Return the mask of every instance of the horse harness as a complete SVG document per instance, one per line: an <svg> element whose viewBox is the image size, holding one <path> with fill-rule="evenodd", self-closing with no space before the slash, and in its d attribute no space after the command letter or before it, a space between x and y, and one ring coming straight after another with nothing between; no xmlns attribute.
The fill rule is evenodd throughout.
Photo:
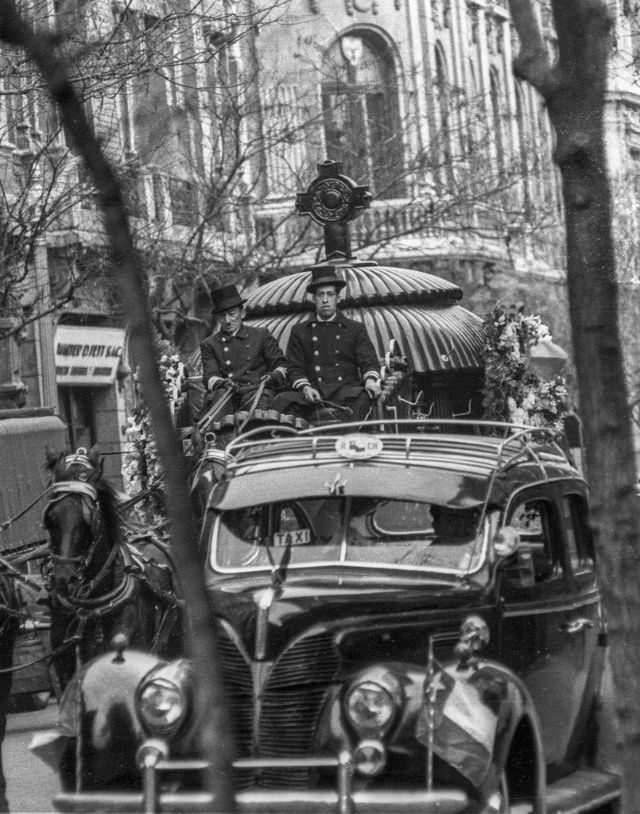
<svg viewBox="0 0 640 814"><path fill-rule="evenodd" d="M62 609L87 621L91 618L100 618L116 612L131 600L138 581L142 581L163 604L176 607L181 604L174 592L161 590L148 579L145 573L145 559L128 543L119 543L112 546L106 559L95 576L82 585L82 595L70 596L51 590ZM80 577L84 574L92 559L104 533L98 509L98 493L96 487L84 480L60 480L50 485L52 496L45 510L45 517L51 506L70 495L78 495L81 501L83 518L92 531L92 540L86 554L77 556L67 556L51 553L50 557L53 563L66 563L77 566ZM90 595L104 579L119 555L122 561L122 578L114 588L97 596Z"/></svg>

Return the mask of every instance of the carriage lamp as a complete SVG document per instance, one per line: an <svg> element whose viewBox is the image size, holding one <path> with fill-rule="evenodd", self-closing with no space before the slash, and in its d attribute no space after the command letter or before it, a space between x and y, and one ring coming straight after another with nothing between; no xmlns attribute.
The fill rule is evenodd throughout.
<svg viewBox="0 0 640 814"><path fill-rule="evenodd" d="M168 679L156 677L145 683L138 692L137 705L138 713L145 727L154 734L166 734L176 729L184 718L186 711L186 698L180 687Z"/></svg>
<svg viewBox="0 0 640 814"><path fill-rule="evenodd" d="M365 681L354 685L347 693L344 702L345 714L353 727L360 735L379 735L386 731L392 723L396 710L396 706L390 692L379 684L373 681Z"/></svg>
<svg viewBox="0 0 640 814"><path fill-rule="evenodd" d="M547 337L540 340L529 349L529 369L538 376L541 381L548 381L553 379L561 373L568 359L568 354L559 346L552 342L550 338Z"/></svg>

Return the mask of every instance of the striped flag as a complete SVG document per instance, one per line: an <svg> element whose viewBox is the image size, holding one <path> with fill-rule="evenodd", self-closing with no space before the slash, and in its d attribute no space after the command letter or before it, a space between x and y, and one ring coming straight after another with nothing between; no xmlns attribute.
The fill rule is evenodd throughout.
<svg viewBox="0 0 640 814"><path fill-rule="evenodd" d="M478 789L483 790L491 786L495 778L493 755L496 736L503 724L508 708L509 686L504 676L489 665L461 670L454 665L434 671L432 679L425 681L425 693L423 706L417 722L416 737L422 743L433 748L434 753L445 762L456 769Z"/></svg>

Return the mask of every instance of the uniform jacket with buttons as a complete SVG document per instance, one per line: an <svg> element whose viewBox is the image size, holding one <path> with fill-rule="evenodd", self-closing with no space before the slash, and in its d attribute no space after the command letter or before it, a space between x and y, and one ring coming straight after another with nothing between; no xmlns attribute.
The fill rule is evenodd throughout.
<svg viewBox="0 0 640 814"><path fill-rule="evenodd" d="M320 321L315 317L296 325L292 328L287 349L289 375L294 389L299 390L309 384L318 389L324 399L330 400L339 389L349 386L361 386L367 377L379 378L379 362L377 354L363 324L348 318L338 312L333 320Z"/></svg>
<svg viewBox="0 0 640 814"><path fill-rule="evenodd" d="M253 327L242 324L238 331L233 336L220 331L204 339L201 345L203 380L206 388L210 391L218 378L229 378L243 387L258 385L263 375L271 373L278 369L286 376L286 359L276 340L266 329Z"/></svg>

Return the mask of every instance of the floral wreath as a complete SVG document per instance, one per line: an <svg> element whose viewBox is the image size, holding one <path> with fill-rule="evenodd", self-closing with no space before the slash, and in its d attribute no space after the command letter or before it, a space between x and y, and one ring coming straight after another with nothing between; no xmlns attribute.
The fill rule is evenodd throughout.
<svg viewBox="0 0 640 814"><path fill-rule="evenodd" d="M484 418L491 420L562 429L564 417L569 413L568 392L565 376L558 375L549 380L543 380L529 367L531 349L542 340L551 340L550 331L538 315L525 315L523 305L506 307L498 303L483 321L485 372L483 395Z"/></svg>

